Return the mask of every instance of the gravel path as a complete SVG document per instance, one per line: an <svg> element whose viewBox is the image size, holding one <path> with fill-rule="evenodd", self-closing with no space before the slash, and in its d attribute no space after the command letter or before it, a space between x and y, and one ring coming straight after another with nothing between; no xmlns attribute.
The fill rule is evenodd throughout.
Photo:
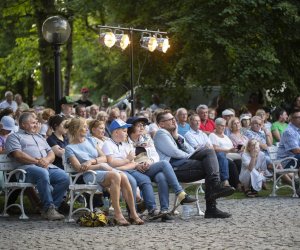
<svg viewBox="0 0 300 250"><path fill-rule="evenodd" d="M43 221L39 216L33 216L27 221L21 221L15 216L7 218L0 218L0 249L145 249L243 249L300 249L300 198L256 198L237 200L224 199L219 201L218 207L233 214L232 218L226 219L207 219L195 216L187 222L177 216L174 223L149 222L142 226L91 228L80 227L74 223L56 222ZM205 201L201 197L202 208Z"/></svg>

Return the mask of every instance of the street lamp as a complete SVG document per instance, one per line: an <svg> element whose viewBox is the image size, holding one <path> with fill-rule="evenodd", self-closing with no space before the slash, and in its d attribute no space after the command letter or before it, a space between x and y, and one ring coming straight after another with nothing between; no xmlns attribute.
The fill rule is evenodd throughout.
<svg viewBox="0 0 300 250"><path fill-rule="evenodd" d="M54 97L56 112L59 112L60 108L59 106L59 102L62 97L61 92L61 85L60 56L60 45L64 44L68 39L70 35L71 31L70 26L67 20L60 16L54 16L47 18L44 22L42 26L42 33L45 40L53 45L54 53L55 68L54 73L55 96L55 99Z"/></svg>

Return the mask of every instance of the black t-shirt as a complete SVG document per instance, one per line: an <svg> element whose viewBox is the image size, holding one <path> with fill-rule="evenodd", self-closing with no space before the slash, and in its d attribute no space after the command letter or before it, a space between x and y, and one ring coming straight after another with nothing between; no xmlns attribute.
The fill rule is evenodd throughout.
<svg viewBox="0 0 300 250"><path fill-rule="evenodd" d="M65 136L64 138L64 141L62 141L56 137L56 136L53 132L47 139L47 141L50 147L57 145L62 148L65 148L68 144L68 140ZM61 157L55 156L55 161L54 159L53 165L54 165L62 169L64 169Z"/></svg>
<svg viewBox="0 0 300 250"><path fill-rule="evenodd" d="M82 105L86 107L93 105L94 104L90 101L89 100L83 101L80 99L75 102L79 105Z"/></svg>

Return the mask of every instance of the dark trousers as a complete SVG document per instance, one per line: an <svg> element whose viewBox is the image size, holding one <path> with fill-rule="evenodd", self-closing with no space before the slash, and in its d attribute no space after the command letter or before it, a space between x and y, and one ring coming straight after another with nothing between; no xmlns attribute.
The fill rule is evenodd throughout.
<svg viewBox="0 0 300 250"><path fill-rule="evenodd" d="M213 188L216 184L220 182L219 173L219 167L217 158L214 150L210 149L205 149L197 152L189 159L171 159L170 162L178 179L179 182L191 182L200 180L205 178L205 186L206 184L205 193L205 198L207 199L209 198Z"/></svg>
<svg viewBox="0 0 300 250"><path fill-rule="evenodd" d="M239 161L233 161L229 159L228 158L229 172L229 179L228 179L231 186L235 188L237 188L237 187L239 183L239 175L238 164L237 166L238 162Z"/></svg>

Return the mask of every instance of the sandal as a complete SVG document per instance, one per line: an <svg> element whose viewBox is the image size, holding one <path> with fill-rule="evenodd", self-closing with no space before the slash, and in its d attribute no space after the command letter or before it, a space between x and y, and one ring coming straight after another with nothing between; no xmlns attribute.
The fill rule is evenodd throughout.
<svg viewBox="0 0 300 250"><path fill-rule="evenodd" d="M113 221L115 225L120 226L129 226L130 224L125 218L118 220L114 218Z"/></svg>
<svg viewBox="0 0 300 250"><path fill-rule="evenodd" d="M144 221L138 217L136 219L130 218L129 217L129 222L133 225L143 225L144 223Z"/></svg>
<svg viewBox="0 0 300 250"><path fill-rule="evenodd" d="M250 198L254 198L257 197L257 192L254 192L250 190L246 190L245 193L246 196Z"/></svg>

